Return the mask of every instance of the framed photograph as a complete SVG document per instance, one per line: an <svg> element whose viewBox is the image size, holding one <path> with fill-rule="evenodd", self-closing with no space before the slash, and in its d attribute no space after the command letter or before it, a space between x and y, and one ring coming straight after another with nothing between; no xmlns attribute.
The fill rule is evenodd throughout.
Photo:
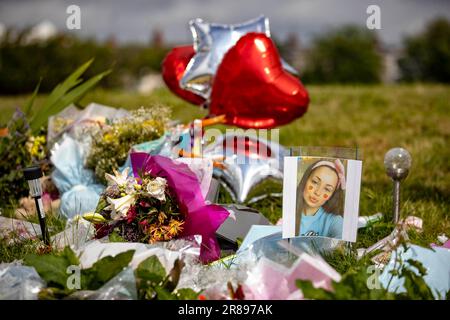
<svg viewBox="0 0 450 320"><path fill-rule="evenodd" d="M319 157L309 156L290 156L284 158L283 203L283 238L288 238L300 236L318 236L339 239L352 242L356 241L359 205L362 165L362 161L342 158Z"/></svg>

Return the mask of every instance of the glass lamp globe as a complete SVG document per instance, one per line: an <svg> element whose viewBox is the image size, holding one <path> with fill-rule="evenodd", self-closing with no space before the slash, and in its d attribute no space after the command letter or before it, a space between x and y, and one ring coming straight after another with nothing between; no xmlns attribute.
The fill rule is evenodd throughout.
<svg viewBox="0 0 450 320"><path fill-rule="evenodd" d="M402 148L391 148L385 155L384 160L384 164L386 171L387 175L393 179L399 181L404 179L408 174L411 166L412 160L410 153L406 150Z"/></svg>

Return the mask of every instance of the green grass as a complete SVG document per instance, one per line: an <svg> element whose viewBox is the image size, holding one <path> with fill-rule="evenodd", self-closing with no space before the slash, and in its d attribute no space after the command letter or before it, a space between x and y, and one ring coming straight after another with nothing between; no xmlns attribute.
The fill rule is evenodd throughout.
<svg viewBox="0 0 450 320"><path fill-rule="evenodd" d="M414 215L420 217L424 220L423 232L413 234L412 239L415 243L426 246L435 241L438 234L445 233L450 237L450 150L449 146L450 126L450 87L441 85L418 85L372 86L309 86L311 101L310 108L303 118L299 119L288 125L280 128L280 143L286 146L324 146L359 147L363 153L363 176L360 209L360 215L370 215L380 211L386 214L385 220L369 228L359 232L357 247L367 246L384 237L391 232L391 183L384 171L383 162L384 155L389 148L400 146L405 148L412 154L413 162L410 174L402 185L402 216ZM161 89L151 95L145 96L129 92L96 90L87 95L80 104L85 105L92 101L107 105L131 109L157 102L168 104L173 108L173 118L185 122L206 115L206 111L186 103L165 89ZM264 200L253 205L274 222L281 216L281 202L278 197ZM5 123L12 113L14 106L23 104L26 96L0 97L0 123ZM38 96L36 106L43 102L43 96Z"/></svg>
<svg viewBox="0 0 450 320"><path fill-rule="evenodd" d="M15 260L20 260L26 256L27 254L39 252L45 252L45 247L43 242L29 239L25 240L19 239L19 235L14 232L9 235L8 239L4 238L0 238L0 262L11 262ZM66 220L59 217L56 212L51 211L46 213L46 225L49 231L50 237L64 230L65 228ZM27 220L30 222L36 224L39 231L39 218L35 215L31 215L28 218L24 217L21 218ZM2 216L15 218L15 212L11 209L2 212ZM31 236L35 236L38 230L33 230Z"/></svg>

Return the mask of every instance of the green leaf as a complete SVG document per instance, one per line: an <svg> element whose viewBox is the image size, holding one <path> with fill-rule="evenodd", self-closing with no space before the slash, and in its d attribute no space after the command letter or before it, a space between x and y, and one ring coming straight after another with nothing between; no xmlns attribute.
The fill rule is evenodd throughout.
<svg viewBox="0 0 450 320"><path fill-rule="evenodd" d="M69 92L56 101L52 106L48 108L46 112L50 115L54 114L59 112L72 103L76 103L93 87L105 76L112 71L108 70L91 78L82 84L73 89Z"/></svg>
<svg viewBox="0 0 450 320"><path fill-rule="evenodd" d="M119 254L113 257L109 256L105 257L95 263L91 268L85 269L81 271L81 286L83 290L96 290L99 288L119 273L129 264L134 254L134 250L130 250Z"/></svg>
<svg viewBox="0 0 450 320"><path fill-rule="evenodd" d="M177 300L177 296L169 291L161 287L156 286L154 289L156 293L156 299L159 300Z"/></svg>
<svg viewBox="0 0 450 320"><path fill-rule="evenodd" d="M139 265L135 272L137 279L141 281L149 282L155 285L163 281L166 276L166 273L164 268L157 257L158 256L151 256L139 264Z"/></svg>
<svg viewBox="0 0 450 320"><path fill-rule="evenodd" d="M174 292L175 289L178 283L182 268L184 267L184 262L179 259L176 260L173 268L167 276L164 268L157 257L158 256L152 256L141 262L135 272L139 298L144 299L172 300L183 299L195 299L198 297L198 293L190 289L181 289Z"/></svg>
<svg viewBox="0 0 450 320"><path fill-rule="evenodd" d="M34 116L30 121L30 125L33 131L34 132L38 131L46 122L51 115L59 112L72 103L76 103L93 87L105 76L112 71L108 70L93 77L83 83L83 81L80 77L92 63L94 59L91 59L76 70L70 75L60 84L55 87L46 100L39 113Z"/></svg>
<svg viewBox="0 0 450 320"><path fill-rule="evenodd" d="M122 237L115 231L111 233L108 238L110 242L126 242L126 240Z"/></svg>
<svg viewBox="0 0 450 320"><path fill-rule="evenodd" d="M413 271L409 270L407 265L403 266L401 271L401 275L404 279L404 286L406 290L406 295L408 299L421 300L434 300L434 297L432 291L428 286L425 281L422 275L418 275ZM413 260L409 259L408 262L411 263L410 260L420 264L420 262Z"/></svg>
<svg viewBox="0 0 450 320"><path fill-rule="evenodd" d="M67 268L72 265L79 265L79 261L72 250L68 246L59 254L51 254L43 255L29 254L24 259L24 263L25 265L34 267L38 273L47 283L49 287L53 286L60 289L66 289L67 279L69 275L67 272Z"/></svg>
<svg viewBox="0 0 450 320"><path fill-rule="evenodd" d="M300 279L295 281L298 288L302 291L304 297L308 299L318 299L322 300L327 299L333 299L333 294L321 288L316 288L315 289L310 280L300 280Z"/></svg>
<svg viewBox="0 0 450 320"><path fill-rule="evenodd" d="M408 263L404 263L401 268L391 270L390 273L399 278L404 280L404 287L407 292L398 293L388 292L386 288L373 286L377 283L373 282L380 275L368 272L368 265L359 265L356 269L348 271L343 275L340 282L332 282L333 291L329 292L325 290L313 287L312 283L309 281L296 280L297 287L302 290L304 297L308 299L331 299L346 300L351 299L394 300L415 299L434 299L433 293L426 283L423 276L426 274L426 270L420 262L413 260L407 260ZM414 270L415 267L418 271Z"/></svg>
<svg viewBox="0 0 450 320"><path fill-rule="evenodd" d="M197 292L189 288L181 288L183 289L178 289L176 292L176 294L179 300L197 300L200 293Z"/></svg>
<svg viewBox="0 0 450 320"><path fill-rule="evenodd" d="M110 243L111 242L128 242L123 238L115 231L111 233L110 234L108 238Z"/></svg>
<svg viewBox="0 0 450 320"><path fill-rule="evenodd" d="M105 198L103 197L101 197L99 201L95 210L95 213L101 213L105 207L106 208L108 205L108 204Z"/></svg>
<svg viewBox="0 0 450 320"><path fill-rule="evenodd" d="M139 299L156 299L158 294L157 290L161 291L159 292L163 297L167 294L161 290L170 291L162 287L162 283L166 277L166 273L164 268L157 257L158 256L151 256L139 264L138 268L135 270L136 286L138 291L138 295Z"/></svg>
<svg viewBox="0 0 450 320"><path fill-rule="evenodd" d="M170 291L171 293L177 287L182 270L184 266L185 265L183 261L179 259L176 259L174 263L174 267L172 269L169 274L169 276L164 285L164 287Z"/></svg>
<svg viewBox="0 0 450 320"><path fill-rule="evenodd" d="M68 246L66 246L61 253L61 256L65 258L70 264L71 265L79 265L80 263L78 258L73 250Z"/></svg>
<svg viewBox="0 0 450 320"><path fill-rule="evenodd" d="M52 91L46 101L46 106L49 107L51 106L71 89L80 83L83 80L78 78L90 67L94 60L95 59L91 59L79 67L61 83L56 86Z"/></svg>
<svg viewBox="0 0 450 320"><path fill-rule="evenodd" d="M25 110L25 114L27 118L30 118L31 116L31 110L38 92L39 90L42 79L41 79L35 89L32 95L31 96L24 105L23 108Z"/></svg>
<svg viewBox="0 0 450 320"><path fill-rule="evenodd" d="M69 295L72 291L60 289L52 287L47 287L49 288L43 288L38 294L38 299L41 300L55 300L62 299Z"/></svg>
<svg viewBox="0 0 450 320"><path fill-rule="evenodd" d="M332 292L319 288L314 288L310 281L297 280L297 285L302 291L305 298L310 299L323 299L346 300L370 300L368 299L376 300L393 299L397 297L381 287L379 289L373 288L369 288L368 281L370 277L375 276L368 273L365 267L363 267L355 271L350 271L344 274L340 282L332 281L333 292Z"/></svg>
<svg viewBox="0 0 450 320"><path fill-rule="evenodd" d="M422 277L426 275L427 274L427 270L426 269L421 262L413 259L408 259L406 262L417 269L419 273Z"/></svg>
<svg viewBox="0 0 450 320"><path fill-rule="evenodd" d="M78 101L93 87L107 75L112 71L108 70L94 76L80 85L73 89L62 97L58 102L53 105L52 109L61 109L70 104Z"/></svg>
<svg viewBox="0 0 450 320"><path fill-rule="evenodd" d="M40 256L33 254L25 256L24 261L26 265L34 267L40 276L46 281L49 286L55 286L59 288L63 288L66 286L67 276L66 270L69 265L66 260L60 257L55 256L51 255L47 256Z"/></svg>

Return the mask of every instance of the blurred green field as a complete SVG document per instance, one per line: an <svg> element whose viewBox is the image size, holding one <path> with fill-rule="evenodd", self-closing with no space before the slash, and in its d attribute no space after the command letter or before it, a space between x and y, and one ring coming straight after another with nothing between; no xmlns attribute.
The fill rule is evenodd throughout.
<svg viewBox="0 0 450 320"><path fill-rule="evenodd" d="M280 129L280 143L286 146L323 146L360 147L363 155L363 176L360 211L360 215L369 215L378 212L391 213L391 182L384 173L383 158L386 151L393 147L400 146L409 150L413 158L413 165L409 176L403 184L402 192L402 216L414 215L424 219L424 231L413 236L413 241L419 244L426 245L435 241L438 234L445 233L450 237L450 138L450 86L415 84L417 85L369 86L309 86L311 101L310 108L304 117ZM80 103L86 106L90 101L117 107L136 108L157 102L169 105L173 108L173 118L185 122L204 115L206 111L186 103L165 89L161 89L148 96L122 91L112 91L96 90L87 95ZM391 231L390 215L386 217L386 225L380 224L359 233L358 245L366 246L387 235ZM27 96L2 96L0 100L0 123L5 124L14 110L14 106L20 106L26 100ZM281 199L267 199L254 205L274 222L281 216ZM44 97L39 95L36 105L38 106Z"/></svg>

